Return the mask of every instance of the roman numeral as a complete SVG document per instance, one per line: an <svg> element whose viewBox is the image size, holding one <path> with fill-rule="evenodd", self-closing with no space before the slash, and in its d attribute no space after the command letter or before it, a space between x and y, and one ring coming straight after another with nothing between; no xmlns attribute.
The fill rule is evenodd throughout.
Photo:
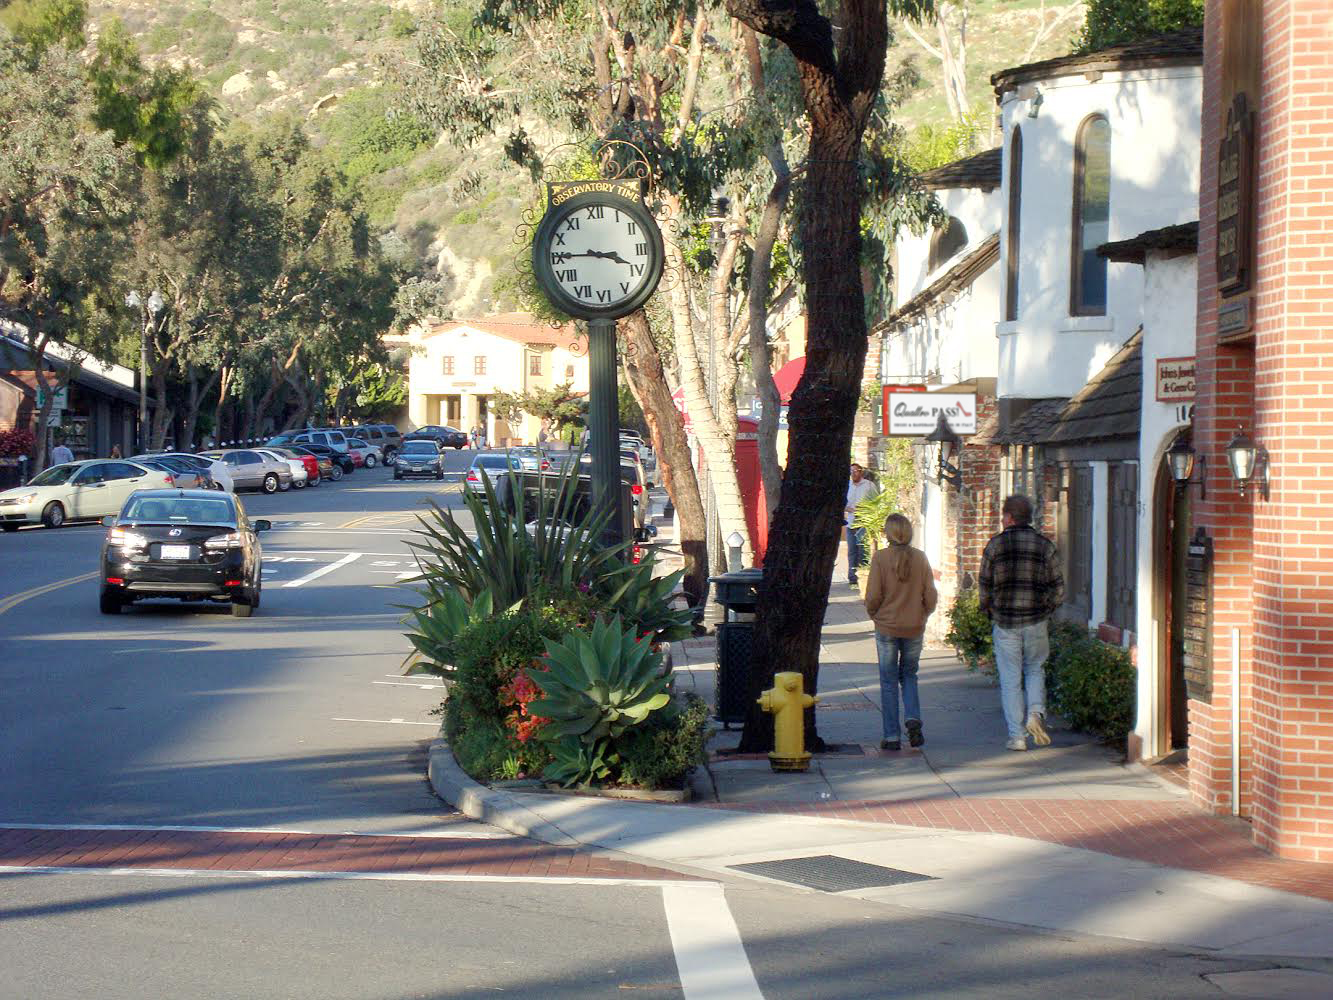
<svg viewBox="0 0 1333 1000"><path fill-rule="evenodd" d="M577 231L580 227L580 221L578 217L571 216L565 220L565 229L568 231Z"/></svg>
<svg viewBox="0 0 1333 1000"><path fill-rule="evenodd" d="M637 235L638 231L637 223L631 221L627 223L627 235Z"/></svg>
<svg viewBox="0 0 1333 1000"><path fill-rule="evenodd" d="M560 232L554 233L555 245L565 246L564 234Z"/></svg>
<svg viewBox="0 0 1333 1000"><path fill-rule="evenodd" d="M635 249L636 256L647 256L648 252L648 243L637 243Z"/></svg>
<svg viewBox="0 0 1333 1000"><path fill-rule="evenodd" d="M596 294L599 302L609 302L611 299L611 291L608 289L598 289Z"/></svg>
<svg viewBox="0 0 1333 1000"><path fill-rule="evenodd" d="M586 218L590 219L602 219L604 215L604 206L589 206L586 210Z"/></svg>
<svg viewBox="0 0 1333 1000"><path fill-rule="evenodd" d="M630 287L629 283L624 282L620 282L621 292L622 296L628 295Z"/></svg>
<svg viewBox="0 0 1333 1000"><path fill-rule="evenodd" d="M556 276L559 281L566 282L572 282L577 280L578 275L576 269L566 269L562 271L556 271Z"/></svg>
<svg viewBox="0 0 1333 1000"><path fill-rule="evenodd" d="M616 223L617 222L621 221L621 213L617 210L613 210L615 219Z"/></svg>
<svg viewBox="0 0 1333 1000"><path fill-rule="evenodd" d="M642 276L646 265L640 264L635 264L631 263L630 266L632 276L637 277Z"/></svg>
<svg viewBox="0 0 1333 1000"><path fill-rule="evenodd" d="M592 285L583 285L575 288L574 293L575 297L582 299L588 299L592 297Z"/></svg>

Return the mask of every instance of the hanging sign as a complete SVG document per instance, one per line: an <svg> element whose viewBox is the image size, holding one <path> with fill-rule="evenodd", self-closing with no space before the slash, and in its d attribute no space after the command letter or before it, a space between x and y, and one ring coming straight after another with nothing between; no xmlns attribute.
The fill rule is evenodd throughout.
<svg viewBox="0 0 1333 1000"><path fill-rule="evenodd" d="M918 437L930 434L936 428L939 414L943 413L950 428L959 435L975 434L977 429L976 393L892 391L887 394L885 412L887 424L886 436Z"/></svg>
<svg viewBox="0 0 1333 1000"><path fill-rule="evenodd" d="M1173 357L1156 359L1156 401L1169 403L1193 401L1195 397L1195 369L1196 365L1194 357Z"/></svg>

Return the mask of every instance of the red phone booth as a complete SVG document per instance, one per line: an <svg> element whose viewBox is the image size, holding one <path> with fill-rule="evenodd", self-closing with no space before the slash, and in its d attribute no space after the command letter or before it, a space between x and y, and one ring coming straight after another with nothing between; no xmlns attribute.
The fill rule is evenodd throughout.
<svg viewBox="0 0 1333 1000"><path fill-rule="evenodd" d="M766 501L759 461L757 435L758 423L752 418L738 417L735 451L735 461L747 526L754 552L754 566L762 567L767 545L768 521Z"/></svg>

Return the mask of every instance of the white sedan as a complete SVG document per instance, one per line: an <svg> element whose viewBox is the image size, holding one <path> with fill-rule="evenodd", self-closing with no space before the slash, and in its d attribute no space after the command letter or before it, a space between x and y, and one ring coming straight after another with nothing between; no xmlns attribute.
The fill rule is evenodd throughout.
<svg viewBox="0 0 1333 1000"><path fill-rule="evenodd" d="M69 520L98 518L118 512L133 492L145 489L160 489L174 485L170 474L143 466L130 460L109 459L83 461L52 466L37 475L27 485L0 492L0 528L8 532L17 531L22 525L40 523L50 528L59 528Z"/></svg>
<svg viewBox="0 0 1333 1000"><path fill-rule="evenodd" d="M305 465L301 460L289 457L275 450L266 448L255 448L254 450L276 462L287 464L291 471L291 486L300 489L306 487L308 480L308 471Z"/></svg>

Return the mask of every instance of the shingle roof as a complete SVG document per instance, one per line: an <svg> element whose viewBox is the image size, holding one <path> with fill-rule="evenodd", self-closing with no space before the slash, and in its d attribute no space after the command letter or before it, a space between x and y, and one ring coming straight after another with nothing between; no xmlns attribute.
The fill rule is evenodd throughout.
<svg viewBox="0 0 1333 1000"><path fill-rule="evenodd" d="M966 188L978 188L987 191L1000 187L1002 150L998 147L922 172L918 178L926 188L932 190Z"/></svg>
<svg viewBox="0 0 1333 1000"><path fill-rule="evenodd" d="M1202 65L1203 39L1201 27L1192 27L1138 41L1110 47L1085 54L1069 55L1002 70L992 75L991 82L998 97L1026 82L1079 73L1119 71L1155 66L1186 65Z"/></svg>
<svg viewBox="0 0 1333 1000"><path fill-rule="evenodd" d="M1143 264L1147 251L1161 251L1185 254L1197 252L1199 223L1195 221L1147 231L1129 239L1102 244L1097 250L1098 255L1113 261Z"/></svg>
<svg viewBox="0 0 1333 1000"><path fill-rule="evenodd" d="M1062 410L1069 400L1065 397L1038 399L1007 428L994 435L993 442L999 444L1031 444L1044 440L1057 421Z"/></svg>
<svg viewBox="0 0 1333 1000"><path fill-rule="evenodd" d="M951 268L871 330L870 335L874 335L894 327L922 311L934 301L949 293L970 285L976 278L998 262L999 256L999 233L989 236L963 257Z"/></svg>
<svg viewBox="0 0 1333 1000"><path fill-rule="evenodd" d="M1056 424L1041 441L1047 444L1061 444L1138 436L1141 422L1140 408L1142 387L1142 350L1143 332L1141 326L1135 333L1090 381L1070 399L1059 415Z"/></svg>

